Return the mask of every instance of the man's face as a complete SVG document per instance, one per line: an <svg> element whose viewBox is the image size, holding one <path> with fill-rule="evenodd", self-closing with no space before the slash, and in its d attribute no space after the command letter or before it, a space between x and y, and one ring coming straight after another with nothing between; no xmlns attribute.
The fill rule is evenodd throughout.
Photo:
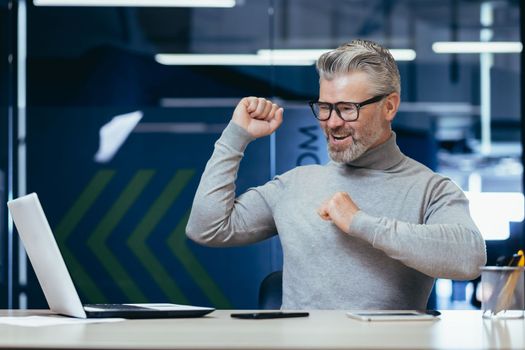
<svg viewBox="0 0 525 350"><path fill-rule="evenodd" d="M334 109L329 120L319 122L324 132L328 143L328 150L331 160L342 163L348 163L358 158L367 150L384 142L390 137L390 124L383 115L383 99L379 102L363 106L360 110L358 121L347 122L341 119ZM368 77L364 72L355 72L337 76L331 80L321 79L319 101L334 103L342 101L349 102L362 102L374 96Z"/></svg>

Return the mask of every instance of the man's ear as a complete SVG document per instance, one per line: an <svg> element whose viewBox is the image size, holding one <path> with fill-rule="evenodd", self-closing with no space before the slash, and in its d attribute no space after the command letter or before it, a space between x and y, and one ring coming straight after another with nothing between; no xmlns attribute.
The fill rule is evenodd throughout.
<svg viewBox="0 0 525 350"><path fill-rule="evenodd" d="M385 113L385 119L390 122L393 120L398 110L400 102L400 98L399 93L396 92L389 94L385 99L383 106Z"/></svg>

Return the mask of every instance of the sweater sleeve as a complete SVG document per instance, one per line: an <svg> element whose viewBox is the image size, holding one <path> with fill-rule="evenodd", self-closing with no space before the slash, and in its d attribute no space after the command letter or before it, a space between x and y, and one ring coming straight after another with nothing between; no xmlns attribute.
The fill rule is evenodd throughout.
<svg viewBox="0 0 525 350"><path fill-rule="evenodd" d="M350 233L371 243L374 247L383 251L389 256L400 261L406 265L434 278L445 278L459 280L468 280L477 277L480 273L480 267L486 264L486 250L484 240L469 214L468 200L459 188L447 179L442 179L434 188L429 205L425 213L425 219L423 224L416 224L385 217L375 217L360 210L354 217L350 227Z"/></svg>
<svg viewBox="0 0 525 350"><path fill-rule="evenodd" d="M260 241L274 235L276 231L272 213L263 195L271 196L274 191L259 191L255 189L251 189L235 199L235 182L241 159L248 144L255 139L237 124L230 122L215 145L214 151L206 166L201 178L193 203L186 230L187 236L198 243L209 246L223 247L244 245ZM265 187L275 188L270 181Z"/></svg>

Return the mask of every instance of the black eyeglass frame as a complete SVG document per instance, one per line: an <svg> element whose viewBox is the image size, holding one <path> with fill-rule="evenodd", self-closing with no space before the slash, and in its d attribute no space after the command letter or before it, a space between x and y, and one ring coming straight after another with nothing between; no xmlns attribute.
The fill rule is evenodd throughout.
<svg viewBox="0 0 525 350"><path fill-rule="evenodd" d="M377 95L371 98L359 103L353 102L340 101L335 103L331 103L319 101L309 101L308 103L316 119L320 121L325 121L329 120L331 116L334 109L335 109L337 116L341 119L346 122L352 122L358 120L359 116L360 109L364 106L381 101L390 94L383 94L381 95ZM356 108L357 113L355 119L347 120L343 118L340 111L338 106L342 104L353 104ZM327 118L322 119L315 113L314 105L320 103L327 104L330 108L330 110Z"/></svg>

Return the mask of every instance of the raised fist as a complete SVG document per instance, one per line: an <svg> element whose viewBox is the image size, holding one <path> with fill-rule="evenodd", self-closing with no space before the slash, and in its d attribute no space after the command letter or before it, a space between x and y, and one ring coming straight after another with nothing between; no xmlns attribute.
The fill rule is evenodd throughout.
<svg viewBox="0 0 525 350"><path fill-rule="evenodd" d="M237 124L243 128L254 137L257 138L269 135L275 131L280 125L283 119L283 109L276 104L264 98L250 97L244 97L238 104L233 114L232 118L233 122Z"/></svg>

